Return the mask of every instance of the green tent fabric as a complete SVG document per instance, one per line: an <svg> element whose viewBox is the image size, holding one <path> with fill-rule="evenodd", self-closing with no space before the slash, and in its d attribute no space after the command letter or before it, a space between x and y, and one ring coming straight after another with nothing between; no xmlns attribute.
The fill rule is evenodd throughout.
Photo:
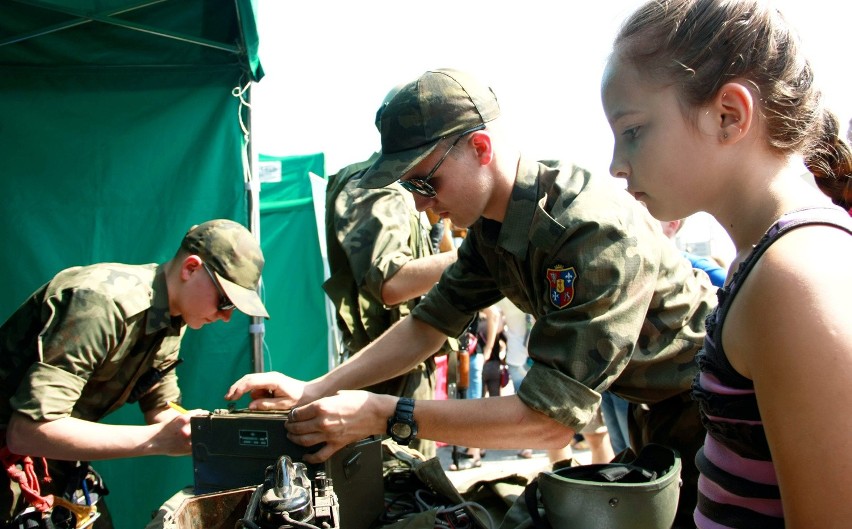
<svg viewBox="0 0 852 529"><path fill-rule="evenodd" d="M248 123L248 110L234 94L236 89L248 100L247 84L264 76L257 54L254 3L250 0L19 0L0 4L0 148L2 213L7 222L0 224L5 259L0 260L0 316L4 321L33 290L62 268L104 261L135 263L163 262L172 257L185 231L194 224L214 218L230 218L249 226L249 198L244 181L246 145L241 123ZM248 317L236 313L228 325L221 322L187 332L183 345L184 363L178 369L186 407L212 409L224 406L223 394L236 378L253 370ZM191 457L146 457L99 462L95 464L112 492L107 498L117 529L142 528L163 502L192 481ZM135 406L126 406L104 421L117 424L144 424Z"/></svg>
<svg viewBox="0 0 852 529"><path fill-rule="evenodd" d="M0 64L7 65L66 67L83 66L90 68L94 66L128 68L170 68L187 69L192 67L227 66L247 74L255 82L264 76L258 55L255 0L16 0L0 5Z"/></svg>
<svg viewBox="0 0 852 529"><path fill-rule="evenodd" d="M265 370L285 371L288 375L301 379L313 378L328 371L328 327L325 314L325 295L321 287L323 280L323 268L308 172L324 177L324 156L320 154L300 156L278 157L260 154L259 157L261 176L264 168L275 167L280 178L273 182L265 182L261 177L261 238L263 250L269 264L264 273L265 302L271 318L266 324L265 343L269 352L265 359Z"/></svg>

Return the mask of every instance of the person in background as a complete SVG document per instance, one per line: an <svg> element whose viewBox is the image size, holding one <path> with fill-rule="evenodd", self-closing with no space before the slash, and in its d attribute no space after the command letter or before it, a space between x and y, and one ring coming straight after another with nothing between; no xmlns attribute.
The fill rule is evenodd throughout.
<svg viewBox="0 0 852 529"><path fill-rule="evenodd" d="M514 393L518 393L521 384L529 369L531 363L527 349L527 342L531 324L529 315L525 313L506 298L502 298L497 304L503 314L505 323L506 346L505 359ZM517 452L518 457L527 459L533 457L533 450L529 448L523 448Z"/></svg>
<svg viewBox="0 0 852 529"><path fill-rule="evenodd" d="M455 245L453 241L452 235L448 219L443 219L430 210L426 210L426 215L431 225L430 232L430 240L432 245L433 253L449 252L455 250Z"/></svg>
<svg viewBox="0 0 852 529"><path fill-rule="evenodd" d="M221 219L194 226L186 234L173 258L162 264L131 265L114 263L102 263L64 269L30 296L0 327L0 457L7 472L2 474L2 523L14 527L38 528L63 519L56 509L68 510L67 503L94 504L99 514L98 527L112 526L105 503L96 500L107 491L88 461L152 455L182 456L190 453L190 413L180 413L169 404L182 400L174 367L180 363L180 343L187 326L196 329L218 320L229 321L235 308L251 316L269 317L257 293L264 261L257 238L237 222ZM97 422L126 403L138 403L148 425L110 425Z"/></svg>
<svg viewBox="0 0 852 529"><path fill-rule="evenodd" d="M852 176L852 151L839 134L837 118L826 109L812 69L791 26L771 4L756 0L653 0L631 14L618 33L602 81L603 106L615 139L610 173L627 181L627 189L658 219L679 219L701 210L710 213L728 231L736 250L728 283L719 290L719 305L710 316L693 391L707 431L704 447L697 454L699 497L693 520L700 529L773 527L800 528L847 528L852 515L852 456L844 448L852 433L849 405L852 401L852 329L848 317L852 288L847 264L852 261L852 223L843 194ZM802 432L808 432L807 451L802 451Z"/></svg>
<svg viewBox="0 0 852 529"><path fill-rule="evenodd" d="M381 118L382 154L362 178L361 187L379 188L398 183L411 192L419 211L430 209L468 230L455 261L409 315L351 359L319 378L304 383L280 373L256 373L237 380L224 397L231 401L251 392L253 410L294 408L286 426L290 440L306 446L324 442L323 448L304 457L307 462L321 462L347 444L384 431L403 444L420 437L462 446L477 446L490 449L560 449L591 421L600 403L600 392L608 388L645 406L635 408L637 433L643 444L655 441L680 451L684 461L684 485L680 497L690 519L695 503L695 471L687 466L704 435L689 389L696 370L694 358L703 341L703 321L716 301L708 279L697 275L662 234L656 221L608 176L597 177L577 166L538 162L523 157L500 120L500 107L492 89L463 71L442 69L428 71L406 86L390 101ZM362 391L351 391L402 373L432 354L448 336L459 336L476 313L505 297L535 318L527 349L534 362L517 394L483 399L413 401Z"/></svg>
<svg viewBox="0 0 852 529"><path fill-rule="evenodd" d="M477 340L477 345L475 349L470 355L470 378L466 398L471 399L483 398L484 393L482 373L485 361L490 354L495 344L498 331L498 315L492 308L488 307L480 311L472 324L472 328Z"/></svg>
<svg viewBox="0 0 852 529"><path fill-rule="evenodd" d="M496 326L497 330L491 352L485 361L483 369L483 377L484 397L497 397L501 396L505 358L506 345L505 322L502 312L496 304L487 309L491 311L496 315ZM508 370L506 367L505 373L507 384L508 382Z"/></svg>
<svg viewBox="0 0 852 529"><path fill-rule="evenodd" d="M609 442L614 454L618 454L626 449L631 447L628 422L629 402L608 390L602 393L601 406L601 413L609 435Z"/></svg>
<svg viewBox="0 0 852 529"><path fill-rule="evenodd" d="M492 395L484 393L485 383L485 366L487 359L500 352L499 338L501 334L502 322L502 315L497 307L493 306L480 310L470 327L476 339L476 348L470 355L469 385L465 398L470 399L477 399ZM471 461L460 463L454 463L449 466L449 470L461 470L481 466L481 458L485 455L485 451L475 447L467 447L462 453L462 457L471 459Z"/></svg>
<svg viewBox="0 0 852 529"><path fill-rule="evenodd" d="M420 297L436 283L442 272L456 257L456 250L434 253L430 233L433 223L416 209L410 194L397 185L379 189L364 189L358 185L364 173L380 155L375 152L368 160L347 166L329 178L326 194L326 235L330 276L322 286L337 310L337 323L342 335L342 360L354 355L409 313ZM435 381L435 364L431 356L408 372L365 388L370 391L409 398L430 399L434 397ZM436 456L435 442L419 439L411 446L428 458ZM382 111L400 87L394 87L377 110L375 124L379 125ZM440 348L440 352L449 352L452 348L448 341Z"/></svg>
<svg viewBox="0 0 852 529"><path fill-rule="evenodd" d="M689 260L693 268L701 270L709 276L712 284L717 287L723 287L727 276L727 270L720 266L715 260L688 252L683 252L684 256ZM668 238L674 240L685 224L685 219L675 219L668 221L660 221L663 232Z"/></svg>

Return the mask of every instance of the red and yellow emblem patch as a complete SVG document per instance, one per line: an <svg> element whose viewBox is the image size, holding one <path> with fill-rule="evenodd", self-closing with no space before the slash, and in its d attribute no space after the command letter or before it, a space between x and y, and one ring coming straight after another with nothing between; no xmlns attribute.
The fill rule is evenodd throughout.
<svg viewBox="0 0 852 529"><path fill-rule="evenodd" d="M552 268L548 268L546 274L550 289L550 298L551 302L556 308L560 309L569 305L573 299L574 295L574 282L577 277L576 270L572 267L565 268L562 264L557 264Z"/></svg>

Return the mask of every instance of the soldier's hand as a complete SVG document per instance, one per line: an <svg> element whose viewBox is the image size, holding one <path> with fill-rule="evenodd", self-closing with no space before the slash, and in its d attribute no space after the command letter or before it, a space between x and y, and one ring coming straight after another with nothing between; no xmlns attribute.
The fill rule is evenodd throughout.
<svg viewBox="0 0 852 529"><path fill-rule="evenodd" d="M153 440L156 449L156 453L165 455L176 456L186 455L191 453L191 432L190 419L194 412L205 413L204 410L193 410L193 412L182 414L176 414L172 420L154 425L160 427L159 431L155 436Z"/></svg>
<svg viewBox="0 0 852 529"><path fill-rule="evenodd" d="M379 395L364 391L341 391L336 394L293 409L286 424L289 439L298 444L305 446L313 446L324 442L324 447L315 452L304 456L304 461L313 464L323 462L340 449L347 445L375 434L384 433L388 416L395 405L397 397L386 395Z"/></svg>
<svg viewBox="0 0 852 529"><path fill-rule="evenodd" d="M277 372L267 372L265 373L254 373L246 375L241 378L231 386L225 396L225 400L237 400L248 392L252 400L249 407L256 410L274 410L289 409L297 405L303 399L306 383Z"/></svg>

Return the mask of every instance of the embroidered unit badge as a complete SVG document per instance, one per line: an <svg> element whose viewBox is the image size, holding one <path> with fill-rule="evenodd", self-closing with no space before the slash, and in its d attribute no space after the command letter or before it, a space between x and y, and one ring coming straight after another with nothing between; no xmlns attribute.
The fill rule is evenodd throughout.
<svg viewBox="0 0 852 529"><path fill-rule="evenodd" d="M553 305L560 309L569 305L573 299L574 295L574 282L577 276L575 269L572 267L565 268L562 264L558 264L553 268L548 268L546 273L548 282L550 286L550 300Z"/></svg>

